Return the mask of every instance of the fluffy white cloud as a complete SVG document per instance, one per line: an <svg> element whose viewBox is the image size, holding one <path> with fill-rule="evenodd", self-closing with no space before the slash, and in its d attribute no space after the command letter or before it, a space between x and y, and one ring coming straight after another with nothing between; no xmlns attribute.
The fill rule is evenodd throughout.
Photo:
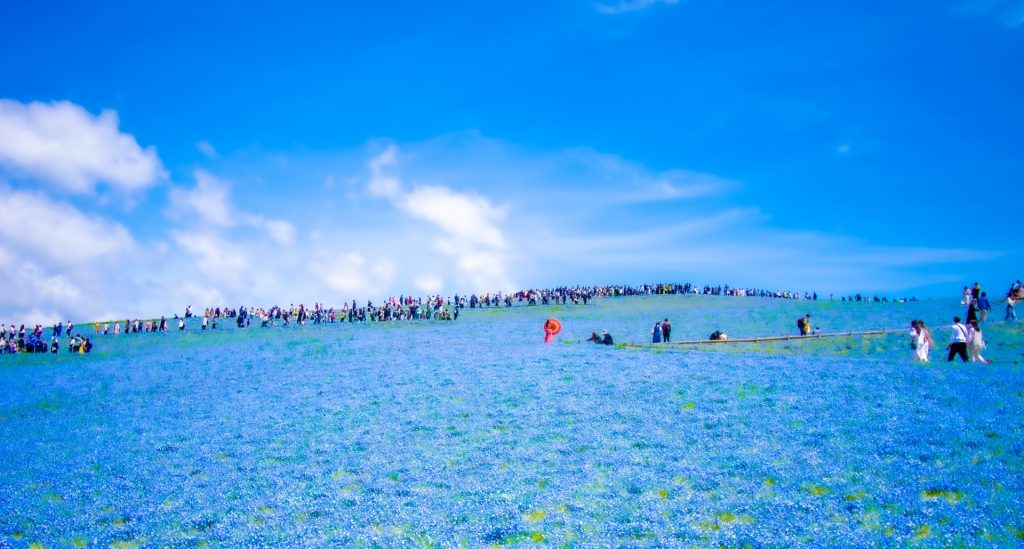
<svg viewBox="0 0 1024 549"><path fill-rule="evenodd" d="M42 322L47 323L70 317L77 319L91 319L112 309L130 310L139 292L135 277L145 277L140 258L141 248L126 228L116 221L85 213L70 203L55 200L39 192L15 190L0 183L0 276L4 281L0 294L0 313L28 323Z"/></svg>
<svg viewBox="0 0 1024 549"><path fill-rule="evenodd" d="M366 188L370 195L389 199L394 207L414 218L425 221L439 231L434 240L435 249L454 258L460 282L472 291L485 289L509 291L515 288L507 272L507 263L504 251L508 245L500 224L508 209L494 206L485 198L475 193L455 191L448 187L439 185L418 186L407 191L401 180L391 173L398 170L398 150L393 144L367 162L371 174Z"/></svg>
<svg viewBox="0 0 1024 549"><path fill-rule="evenodd" d="M122 225L105 219L84 214L68 203L54 201L41 194L15 190L0 184L0 243L20 256L36 258L48 264L68 268L74 268L86 265L96 260L130 250L135 245L132 236Z"/></svg>
<svg viewBox="0 0 1024 549"><path fill-rule="evenodd" d="M66 101L50 103L35 102L26 104L0 98L0 164L14 175L42 180L64 190L76 193L87 193L93 191L98 183L104 183L117 190L129 192L146 188L165 176L154 147L142 148L132 135L119 131L117 112L108 109L94 116L81 107Z"/></svg>
<svg viewBox="0 0 1024 549"><path fill-rule="evenodd" d="M456 192L446 187L436 186L427 186L414 189L399 200L398 205L404 210L415 217L428 221L454 237L496 248L504 248L507 244L504 236L497 224L505 215L506 209L493 207L485 198L474 194Z"/></svg>

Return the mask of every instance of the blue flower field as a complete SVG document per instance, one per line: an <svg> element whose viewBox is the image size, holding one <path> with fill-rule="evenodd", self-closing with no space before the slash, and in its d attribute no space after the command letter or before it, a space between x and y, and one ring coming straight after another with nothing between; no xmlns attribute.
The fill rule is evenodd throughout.
<svg viewBox="0 0 1024 549"><path fill-rule="evenodd" d="M1024 378L1021 367L1024 337L1020 326L991 321L984 325L990 365L945 362L946 329L937 328L963 312L955 301L857 303L698 296L603 298L588 306L522 307L464 311L457 321L311 325L239 330L229 321L209 333L190 323L185 333L98 336L93 355L0 356L0 547L403 546L761 546L1011 545L1024 543ZM905 327L916 317L931 325L937 344L929 364L910 362L909 336L902 334L749 344L639 347L593 345L585 339L608 328L618 343L645 343L655 320L672 319L674 340L705 338L716 329L734 338L795 333L795 319L806 312L823 332ZM552 344L544 345L542 323L553 315L565 326Z"/></svg>

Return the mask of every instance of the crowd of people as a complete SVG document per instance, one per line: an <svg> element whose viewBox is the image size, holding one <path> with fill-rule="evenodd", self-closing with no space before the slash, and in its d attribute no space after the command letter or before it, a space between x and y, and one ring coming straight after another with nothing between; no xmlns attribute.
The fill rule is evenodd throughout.
<svg viewBox="0 0 1024 549"><path fill-rule="evenodd" d="M980 354L986 349L986 342L979 322L976 318L964 324L958 315L950 327L951 333L950 342L947 346L948 353L947 361L953 361L958 355L963 362L976 362L986 364L990 362ZM926 363L930 361L929 351L936 345L930 330L922 320L912 320L910 333L912 356L913 360Z"/></svg>
<svg viewBox="0 0 1024 549"><path fill-rule="evenodd" d="M63 333L67 336L67 352L85 354L92 352L93 344L91 339L79 333L73 333L74 325L69 321L66 330L61 322L50 330L49 344L42 325L36 325L31 331L27 331L23 323L17 330L13 324L9 328L5 325L0 325L0 354L39 353L46 353L57 354L60 350L60 338Z"/></svg>
<svg viewBox="0 0 1024 549"><path fill-rule="evenodd" d="M183 315L174 314L173 319L178 331L186 331L186 319L200 316L200 330L216 330L218 321L229 319L239 328L249 328L255 321L259 327L338 323L387 322L419 320L455 321L463 309L524 306L565 305L586 305L598 298L649 295L698 295L807 300L819 300L818 292L801 292L679 283L652 283L636 285L568 286L545 289L530 289L507 293L500 292L447 297L436 295L421 297L404 296L392 297L377 305L370 301L360 307L355 300L340 307L328 307L324 304L259 307L208 307L198 316L189 304ZM61 337L67 337L67 352L88 353L93 349L92 339L75 331L75 325L69 321L66 325L60 322L49 329L49 338L40 324L28 332L23 324L19 329L0 325L0 354L15 353L59 352ZM169 320L164 315L158 319L93 322L93 336L147 333L163 333L169 330ZM974 288L964 286L963 305L967 304L965 342L972 342L971 332L981 335L980 328L972 327L984 321L993 307L986 294L976 282ZM914 336L915 356L927 357L931 336L923 322L915 321ZM1024 295L1021 281L1012 284L1006 298L1006 321L1016 320L1015 305ZM652 343L671 342L671 324L667 318L656 322L650 331ZM890 298L856 294L839 297L843 302L889 302ZM808 315L797 322L800 335L812 333ZM611 334L598 335L595 331L591 340L610 345ZM915 297L891 299L895 302L916 301ZM980 350L969 357L980 357ZM827 298L836 300L831 293Z"/></svg>
<svg viewBox="0 0 1024 549"><path fill-rule="evenodd" d="M961 298L961 305L966 306L966 321L959 316L954 317L950 330L950 341L946 348L948 352L947 361L953 361L957 356L964 362L990 363L980 354L986 349L987 345L981 326L986 320L992 309L992 305L986 292L982 291L979 283L975 282L973 286L964 286ZM911 346L914 361L929 362L929 352L936 345L930 330L923 320L912 320L911 325ZM1009 288L1006 294L1006 313L1003 321L1010 322L1016 321L1015 303L1024 297L1024 289L1020 280L1016 280Z"/></svg>

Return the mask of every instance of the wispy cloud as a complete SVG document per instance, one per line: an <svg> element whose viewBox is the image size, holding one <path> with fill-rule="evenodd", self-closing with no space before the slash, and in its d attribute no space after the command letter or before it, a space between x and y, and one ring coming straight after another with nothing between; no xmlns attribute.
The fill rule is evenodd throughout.
<svg viewBox="0 0 1024 549"><path fill-rule="evenodd" d="M680 0L622 0L613 4L599 2L594 4L595 9L600 13L609 14L618 14L643 10L659 4L670 5L676 4Z"/></svg>
<svg viewBox="0 0 1024 549"><path fill-rule="evenodd" d="M195 222L221 228L240 226L263 228L274 241L280 244L287 245L294 243L295 231L294 226L288 221L277 219L269 219L262 215L250 213L232 204L230 196L231 182L219 178L204 170L198 170L194 172L196 183L192 188L172 187L169 192L169 207L166 214L172 219L184 222Z"/></svg>
<svg viewBox="0 0 1024 549"><path fill-rule="evenodd" d="M581 148L568 150L556 156L556 162L564 165L561 169L579 174L590 174L579 183L596 188L609 188L594 198L614 203L649 202L693 199L724 194L739 188L739 183L716 175L685 169L674 169L657 172L637 163L626 160L618 156Z"/></svg>
<svg viewBox="0 0 1024 549"><path fill-rule="evenodd" d="M1009 27L1016 27L1024 25L1024 0L966 0L954 5L954 13L985 17Z"/></svg>
<svg viewBox="0 0 1024 549"><path fill-rule="evenodd" d="M217 158L218 154L214 146L210 143L204 140L196 143L196 149L204 156L208 158Z"/></svg>

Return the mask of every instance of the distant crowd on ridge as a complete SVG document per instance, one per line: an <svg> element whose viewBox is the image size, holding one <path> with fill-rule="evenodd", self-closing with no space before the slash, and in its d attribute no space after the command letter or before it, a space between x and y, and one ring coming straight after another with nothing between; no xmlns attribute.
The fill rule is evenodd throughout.
<svg viewBox="0 0 1024 549"><path fill-rule="evenodd" d="M338 308L316 303L311 308L301 305L258 307L207 307L201 316L194 313L190 304L181 315L172 316L178 331L186 331L186 319L200 316L200 330L216 330L218 320L231 319L238 328L248 328L255 322L261 327L332 323L385 322L422 320L456 321L462 309L562 304L585 305L596 298L649 295L702 295L807 300L818 300L818 293L717 286L670 283L632 285L582 286L524 290L506 294L500 292L477 295L445 297L437 295L416 298L404 295L390 298L376 307L371 300L359 307L355 300ZM93 340L76 330L70 320L66 325L60 322L48 330L37 324L30 332L23 323L17 330L14 325L0 325L0 354L31 353L57 353L61 351L60 337L67 337L66 348L69 353L87 354L93 350ZM96 322L92 324L93 336L145 333L161 333L169 331L168 318L164 316L158 319ZM967 322L977 318L983 321L992 307L985 292L973 292L964 286L963 304L968 305ZM1024 289L1018 280L1011 287L1007 295L1006 320L1016 320L1015 302L1024 298ZM856 294L839 297L843 302L889 302L890 298ZM670 341L668 319L651 330L658 333L654 341ZM895 302L917 301L916 297L891 299ZM593 337L609 344L611 338ZM831 293L828 299L836 300Z"/></svg>

